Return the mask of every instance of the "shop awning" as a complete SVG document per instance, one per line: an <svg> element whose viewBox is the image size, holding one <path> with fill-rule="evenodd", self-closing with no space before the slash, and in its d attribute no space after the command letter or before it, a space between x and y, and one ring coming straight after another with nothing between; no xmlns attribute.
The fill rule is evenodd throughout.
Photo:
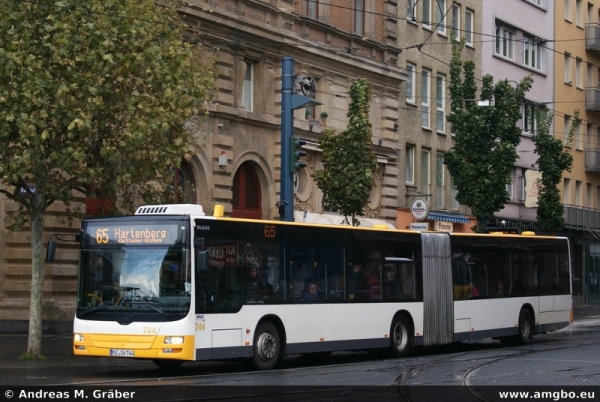
<svg viewBox="0 0 600 402"><path fill-rule="evenodd" d="M445 213L441 212L429 212L427 219L439 221L449 222L456 223L469 223L470 219L462 215Z"/></svg>

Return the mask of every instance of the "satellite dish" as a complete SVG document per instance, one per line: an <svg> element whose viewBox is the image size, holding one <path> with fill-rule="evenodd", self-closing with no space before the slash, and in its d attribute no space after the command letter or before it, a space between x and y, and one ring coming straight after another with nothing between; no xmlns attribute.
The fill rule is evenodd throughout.
<svg viewBox="0 0 600 402"><path fill-rule="evenodd" d="M304 95L311 98L316 94L316 81L313 76L306 75L301 78L297 78L296 81L300 85L300 89L303 95Z"/></svg>

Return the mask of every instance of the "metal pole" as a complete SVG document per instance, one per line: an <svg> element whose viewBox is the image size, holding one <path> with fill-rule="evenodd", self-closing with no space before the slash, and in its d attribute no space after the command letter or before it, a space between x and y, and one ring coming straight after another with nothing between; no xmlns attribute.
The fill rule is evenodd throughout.
<svg viewBox="0 0 600 402"><path fill-rule="evenodd" d="M281 165L280 214L280 220L285 221L294 221L293 179L290 167L290 150L293 133L293 119L292 96L294 77L294 59L290 57L284 57L282 61L282 102L281 125Z"/></svg>

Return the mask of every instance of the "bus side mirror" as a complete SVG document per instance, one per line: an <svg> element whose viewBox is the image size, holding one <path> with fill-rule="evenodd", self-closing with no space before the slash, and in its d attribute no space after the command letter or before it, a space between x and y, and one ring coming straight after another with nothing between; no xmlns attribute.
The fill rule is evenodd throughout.
<svg viewBox="0 0 600 402"><path fill-rule="evenodd" d="M47 246L46 255L45 260L49 262L54 262L56 249L56 241L52 240L49 240Z"/></svg>

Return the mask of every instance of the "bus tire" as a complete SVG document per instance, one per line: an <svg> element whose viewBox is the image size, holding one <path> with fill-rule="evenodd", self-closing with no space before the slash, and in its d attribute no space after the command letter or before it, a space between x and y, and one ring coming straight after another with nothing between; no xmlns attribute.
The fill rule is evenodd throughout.
<svg viewBox="0 0 600 402"><path fill-rule="evenodd" d="M154 359L153 362L158 368L165 370L173 370L179 368L183 363L183 361L181 360L158 359Z"/></svg>
<svg viewBox="0 0 600 402"><path fill-rule="evenodd" d="M531 311L527 308L522 308L519 315L518 324L518 333L514 339L516 344L522 344L530 342L533 338L534 326L534 322L533 317Z"/></svg>
<svg viewBox="0 0 600 402"><path fill-rule="evenodd" d="M391 352L394 357L404 357L408 355L413 345L413 341L412 326L407 318L403 315L399 315L394 318L391 325L390 335L390 346Z"/></svg>
<svg viewBox="0 0 600 402"><path fill-rule="evenodd" d="M252 359L255 367L260 370L268 370L274 368L278 361L281 351L280 336L275 326L270 322L262 322L257 328L254 339L253 351L253 355Z"/></svg>

